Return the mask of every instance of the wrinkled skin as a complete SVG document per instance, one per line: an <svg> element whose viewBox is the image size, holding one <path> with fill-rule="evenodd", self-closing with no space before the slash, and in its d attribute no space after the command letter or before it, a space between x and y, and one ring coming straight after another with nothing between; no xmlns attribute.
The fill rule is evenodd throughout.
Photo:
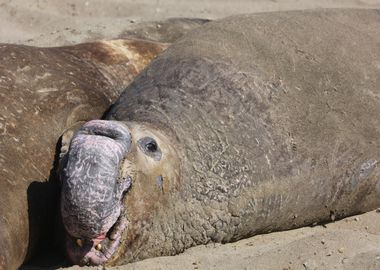
<svg viewBox="0 0 380 270"><path fill-rule="evenodd" d="M75 239L79 238L90 239L94 242L95 246L98 244L98 239L104 239L106 234L117 221L121 213L122 203L121 201L123 193L130 187L130 177L118 179L119 175L118 171L121 161L130 147L131 138L128 129L117 122L109 122L105 125L99 121L91 121L77 131L71 143L68 155L65 156L66 160L63 164L65 168L62 175L62 194L64 195L61 199L64 203L61 204L62 219L66 230L71 238ZM69 253L69 257L74 258L81 255ZM112 239L115 241L120 241L120 239Z"/></svg>
<svg viewBox="0 0 380 270"><path fill-rule="evenodd" d="M168 49L149 65L123 93L100 123L106 129L111 129L116 120L130 131L131 143L117 170L111 174L120 178L130 176L132 185L121 200L124 206L120 218L125 217L128 221L121 235L120 243L108 260L104 261L102 252L94 255L97 243L85 234L77 235L79 243L92 241L88 247L73 244L77 239L66 245L68 252L82 253L83 257L74 258L73 262L80 264L121 264L154 256L173 255L193 246L210 242L229 242L260 233L294 228L371 210L380 206L380 128L378 116L380 112L380 68L380 12L375 10L318 10L320 11L286 12L238 16L211 23L189 34ZM78 135L74 135L70 151L95 148L90 139L79 145L74 143ZM98 170L101 165L85 156L79 163L85 168L92 165ZM84 203L74 210L78 217L89 211ZM63 207L70 205L65 192L77 193L66 189L62 194ZM107 241L99 243L109 250ZM116 231L112 228L105 234L111 234ZM94 204L98 198L91 196ZM103 181L101 176L96 181Z"/></svg>
<svg viewBox="0 0 380 270"><path fill-rule="evenodd" d="M130 143L130 136L128 130L116 122L114 123L110 122L106 127L96 122L89 122L82 127L76 134L71 143L67 160L62 177L62 193L66 196L61 199L69 204L62 204L62 218L68 232L75 237L84 236L87 238L94 237L106 233L116 221L120 214L121 210L121 202L122 194L126 191L131 183L125 179L118 180L118 169L122 159L128 150ZM72 209L80 209L87 208L87 212L72 212ZM88 158L92 162L85 162ZM112 130L112 134L106 131Z"/></svg>

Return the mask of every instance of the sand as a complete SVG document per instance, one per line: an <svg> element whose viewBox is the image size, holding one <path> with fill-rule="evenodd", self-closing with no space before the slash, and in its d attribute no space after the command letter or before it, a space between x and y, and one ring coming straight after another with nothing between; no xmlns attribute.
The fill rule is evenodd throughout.
<svg viewBox="0 0 380 270"><path fill-rule="evenodd" d="M222 0L118 0L12 0L0 0L0 42L25 44L29 45L50 46L65 45L104 38L108 39L118 37L127 29L142 21L153 21L176 17L190 17L216 19L236 14L264 12L270 11L318 8L380 8L380 0L238 0L234 1Z"/></svg>
<svg viewBox="0 0 380 270"><path fill-rule="evenodd" d="M347 218L343 220L323 226L307 227L284 232L277 232L253 237L230 244L212 244L192 248L177 256L154 258L119 267L105 268L114 270L147 269L158 269L169 270L186 269L190 270L197 269L270 269L286 270L297 269L309 270L320 269L343 269L347 270L372 269L380 269L380 213L375 211L361 215ZM85 269L105 269L97 267L86 267ZM79 267L71 267L72 270L83 269Z"/></svg>
<svg viewBox="0 0 380 270"><path fill-rule="evenodd" d="M89 0L85 1L71 0L11 0L7 1L1 0L0 5L0 42L42 46L57 46L101 39L112 39L126 36L127 32L139 27L139 23L162 20L167 18L180 17L215 19L237 14L285 10L320 8L380 8L380 0L261 0L242 0L238 1L216 0L196 0L192 1L180 0L136 0ZM154 258L123 266L105 269L281 269L380 269L380 210L330 223L323 226L308 227L290 231L270 233L228 244L212 244L192 248L177 256ZM45 269L36 267L29 267L23 269ZM81 269L103 269L103 267ZM75 266L67 269L79 269Z"/></svg>

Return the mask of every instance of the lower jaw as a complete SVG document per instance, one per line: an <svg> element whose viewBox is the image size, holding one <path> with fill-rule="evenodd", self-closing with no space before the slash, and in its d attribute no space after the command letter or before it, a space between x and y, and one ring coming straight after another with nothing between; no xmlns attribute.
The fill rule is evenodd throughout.
<svg viewBox="0 0 380 270"><path fill-rule="evenodd" d="M70 236L68 234L66 245L68 251L67 253L70 260L73 264L77 264L81 266L88 265L102 265L106 263L115 253L120 245L122 233L126 228L128 222L125 216L122 213L112 228L107 234L107 237L99 244L101 245L100 250L96 249L96 245L87 246L88 250L84 250L86 247L80 247L75 244L75 240Z"/></svg>
<svg viewBox="0 0 380 270"><path fill-rule="evenodd" d="M93 266L105 264L108 259L102 252L98 251L90 251L90 252L86 254L86 255L79 263L80 266L91 265Z"/></svg>

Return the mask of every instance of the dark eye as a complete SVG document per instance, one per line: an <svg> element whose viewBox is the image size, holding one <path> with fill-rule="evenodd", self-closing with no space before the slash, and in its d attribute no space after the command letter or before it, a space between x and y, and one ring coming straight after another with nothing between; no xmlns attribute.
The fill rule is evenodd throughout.
<svg viewBox="0 0 380 270"><path fill-rule="evenodd" d="M154 141L150 141L152 142L148 142L145 146L146 150L150 152L156 152L158 148L157 143Z"/></svg>
<svg viewBox="0 0 380 270"><path fill-rule="evenodd" d="M159 161L161 158L162 154L160 149L157 143L153 138L149 137L145 137L138 140L138 146L143 153L153 158L154 160Z"/></svg>

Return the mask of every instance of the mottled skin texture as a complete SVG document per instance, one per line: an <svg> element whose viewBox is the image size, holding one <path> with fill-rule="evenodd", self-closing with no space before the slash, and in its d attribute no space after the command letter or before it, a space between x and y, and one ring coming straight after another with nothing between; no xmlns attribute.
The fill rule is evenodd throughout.
<svg viewBox="0 0 380 270"><path fill-rule="evenodd" d="M55 185L45 184L52 169L57 140L62 135L62 152L67 151L67 140L75 129L86 121L99 118L120 93L131 81L156 55L164 50L176 38L206 22L205 20L178 19L141 25L136 24L133 36L143 37L148 40L134 39L127 39L127 32L118 40L93 42L64 47L42 48L4 44L0 44L0 196L0 269L17 269L30 251L28 257L33 254L42 237L51 239L53 221L58 197ZM158 24L163 26L155 32L152 27ZM163 43L156 42L158 36ZM54 179L54 174L49 177Z"/></svg>
<svg viewBox="0 0 380 270"><path fill-rule="evenodd" d="M121 161L126 154L129 147L131 138L128 130L117 122L107 122L107 126L97 122L88 122L76 132L75 138L71 142L69 154L64 157L68 160L61 165L66 168L62 173L62 194L64 194L63 200L69 202L69 204L63 204L61 209L63 220L66 230L74 237L78 237L83 236L87 238L96 237L107 232L112 226L120 215L121 209L121 200L122 194L130 185L124 186L127 181L122 179L118 180L118 170ZM85 208L88 212L81 212L78 216L72 209ZM83 177L82 173L83 171L87 172ZM96 163L96 167L90 166Z"/></svg>
<svg viewBox="0 0 380 270"><path fill-rule="evenodd" d="M120 264L153 256L172 255L192 246L211 242L229 242L260 233L294 228L366 211L380 206L380 122L380 12L376 10L320 10L316 11L272 13L233 17L210 23L181 39L150 64L123 93L107 114L106 119L119 121L129 128L132 140L131 148L121 166L121 175L131 175L132 185L124 199L124 212L129 222L122 235L123 242L107 264ZM144 152L141 143L146 136L157 141L157 147ZM156 150L161 150L161 159L154 160Z"/></svg>

